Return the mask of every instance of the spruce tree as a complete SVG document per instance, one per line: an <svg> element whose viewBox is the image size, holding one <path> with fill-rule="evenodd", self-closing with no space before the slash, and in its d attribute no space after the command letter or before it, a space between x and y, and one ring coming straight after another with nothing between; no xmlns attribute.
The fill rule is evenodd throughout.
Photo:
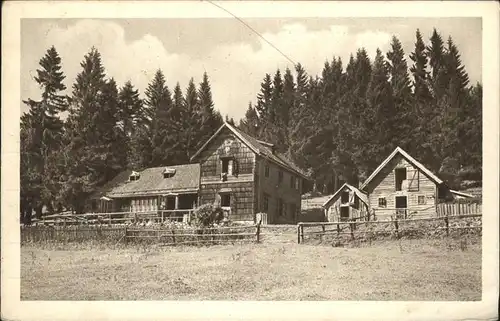
<svg viewBox="0 0 500 321"><path fill-rule="evenodd" d="M255 109L250 102L245 114L244 118L240 120L238 128L244 132L248 134L253 137L257 137L258 136L259 124L259 119L257 113Z"/></svg>
<svg viewBox="0 0 500 321"><path fill-rule="evenodd" d="M61 58L53 45L39 61L40 69L37 69L37 74L34 78L42 91L41 100L29 99L23 102L28 105L29 110L21 119L21 174L21 201L23 209L27 209L23 218L29 221L31 217L31 209L35 208L37 217L41 216L43 205L51 212L60 187L59 176L59 169L57 165L57 158L62 146L63 122L60 118L60 113L67 110L68 102L67 97L61 93L66 87L63 82L65 78L61 69Z"/></svg>
<svg viewBox="0 0 500 321"><path fill-rule="evenodd" d="M203 79L199 86L198 95L199 102L202 114L202 125L200 139L204 141L208 140L222 124L223 122L221 115L214 110L214 102L213 104L211 89L207 73L205 72L203 75Z"/></svg>
<svg viewBox="0 0 500 321"><path fill-rule="evenodd" d="M404 52L400 41L394 36L391 43L391 49L387 54L388 62L387 63L394 102L395 111L394 118L394 131L399 136L395 143L412 154L415 154L418 150L414 143L414 139L418 125L414 110L415 106L413 100L411 86L408 71L408 67L404 56Z"/></svg>
<svg viewBox="0 0 500 321"><path fill-rule="evenodd" d="M109 163L113 157L112 145L116 137L116 116L117 94L115 81L106 81L100 53L93 47L85 56L81 64L82 70L77 76L72 91L70 114L66 123L66 139L67 145L64 154L64 161L67 170L65 174L66 181L62 193L63 197L68 200L75 212L84 212L86 198L101 184L112 178L118 169L117 165Z"/></svg>
<svg viewBox="0 0 500 321"><path fill-rule="evenodd" d="M120 90L118 96L119 103L118 116L119 123L121 122L123 130L126 136L128 149L127 154L127 167L137 169L141 167L140 143L139 140L140 128L144 125L145 121L143 115L143 103L139 96L139 91L134 88L130 81L127 81L124 86Z"/></svg>
<svg viewBox="0 0 500 321"><path fill-rule="evenodd" d="M433 98L429 88L430 82L430 76L428 70L428 58L425 44L418 28L416 34L416 39L414 51L409 55L413 63L410 69L413 77L413 100L415 107L413 116L416 121L414 138L420 143L416 145L416 151L424 165L435 171L439 170L439 166L435 165L435 139L440 130L436 117L438 117L437 113L436 103Z"/></svg>

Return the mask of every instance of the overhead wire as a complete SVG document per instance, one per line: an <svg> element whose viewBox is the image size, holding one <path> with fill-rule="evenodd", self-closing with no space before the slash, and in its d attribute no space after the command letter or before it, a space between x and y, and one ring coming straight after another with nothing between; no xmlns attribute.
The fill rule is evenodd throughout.
<svg viewBox="0 0 500 321"><path fill-rule="evenodd" d="M271 42L268 40L257 31L253 28L247 23L243 20L228 10L221 6L210 0L204 0L224 11L232 16L249 29L278 52L285 58L292 63L295 68L296 64L288 55L287 55Z"/></svg>

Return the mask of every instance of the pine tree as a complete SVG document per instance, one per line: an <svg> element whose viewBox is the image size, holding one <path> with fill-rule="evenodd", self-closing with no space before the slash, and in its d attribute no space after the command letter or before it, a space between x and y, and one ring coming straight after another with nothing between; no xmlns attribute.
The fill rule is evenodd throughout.
<svg viewBox="0 0 500 321"><path fill-rule="evenodd" d="M222 124L223 122L222 118L220 114L215 112L212 97L211 88L206 71L203 75L203 79L199 86L198 95L199 102L202 114L202 126L201 131L200 140L205 141L209 139Z"/></svg>
<svg viewBox="0 0 500 321"><path fill-rule="evenodd" d="M446 71L446 64L445 59L446 53L444 47L444 43L441 36L434 27L432 35L430 39L430 45L426 48L429 59L429 64L432 70L430 80L431 88L435 101L439 101L444 94L445 89L448 82Z"/></svg>
<svg viewBox="0 0 500 321"><path fill-rule="evenodd" d="M428 60L426 48L420 31L417 28L416 35L416 39L414 51L410 55L410 59L414 62L410 70L413 77L413 99L415 106L414 114L413 116L416 120L414 138L420 143L416 145L416 152L420 157L421 161L430 168L435 171L439 170L439 166L436 166L434 158L435 158L436 140L439 129L438 123L436 117L438 117L437 113L436 103L433 98L429 89L430 77L427 70L428 66Z"/></svg>
<svg viewBox="0 0 500 321"><path fill-rule="evenodd" d="M200 130L202 127L202 110L201 110L196 87L193 78L191 78L187 87L182 111L181 112L181 117L183 124L183 132L181 141L182 141L185 154L185 159L189 160L204 142L202 139L205 133Z"/></svg>
<svg viewBox="0 0 500 321"><path fill-rule="evenodd" d="M466 136L470 111L468 91L469 79L464 67L461 62L460 55L457 48L453 42L450 36L447 42L447 50L445 58L446 73L448 77L448 84L444 93L443 120L444 138L446 142L444 146L444 152L446 156L453 159L457 162L459 169L468 164L468 153L463 143L467 139Z"/></svg>
<svg viewBox="0 0 500 321"><path fill-rule="evenodd" d="M63 82L65 78L61 69L61 59L53 45L39 61L40 69L37 69L37 75L35 79L42 91L41 100L37 101L30 99L23 102L29 106L29 111L21 119L21 175L21 201L23 209L30 209L24 212L23 218L28 222L31 218L31 209L35 208L37 216L40 218L44 204L51 212L59 187L59 169L55 160L62 147L63 122L60 118L60 113L67 110L68 101L66 96L61 94L66 88Z"/></svg>
<svg viewBox="0 0 500 321"><path fill-rule="evenodd" d="M367 93L368 109L362 116L365 123L364 127L365 131L366 147L368 154L365 154L361 163L365 171L365 175L374 170L378 164L382 161L384 155L388 155L396 146L401 139L401 133L395 132L395 121L394 117L397 112L394 105L393 93L389 79L389 71L381 51L377 49L376 56L373 65L373 69L371 79Z"/></svg>
<svg viewBox="0 0 500 321"><path fill-rule="evenodd" d="M255 109L250 102L246 112L244 118L240 120L238 128L249 135L253 137L257 137L258 136L259 124L259 119L257 113Z"/></svg>
<svg viewBox="0 0 500 321"><path fill-rule="evenodd" d="M142 166L141 161L139 135L141 126L144 126L145 121L143 117L143 103L139 96L139 91L134 88L130 81L127 81L118 94L119 105L117 117L119 122L121 122L123 131L125 133L127 141L126 144L128 146L127 155L127 167L136 169Z"/></svg>
<svg viewBox="0 0 500 321"><path fill-rule="evenodd" d="M117 95L116 84L112 81L106 82L104 68L101 61L101 55L94 47L87 53L81 63L82 71L76 76L71 99L72 103L69 116L66 123L66 138L67 145L64 154L64 161L66 169L64 187L62 195L72 207L74 211L80 212L84 211L86 198L101 184L112 178L119 166L109 163L113 159L112 150L112 145L116 138L116 115Z"/></svg>
<svg viewBox="0 0 500 321"><path fill-rule="evenodd" d="M395 143L412 154L417 153L417 148L414 143L414 139L418 125L416 120L412 93L410 85L411 85L408 72L408 67L404 56L404 52L400 41L394 36L391 43L391 50L387 53L388 63L388 68L394 103L395 110L393 131L399 136Z"/></svg>

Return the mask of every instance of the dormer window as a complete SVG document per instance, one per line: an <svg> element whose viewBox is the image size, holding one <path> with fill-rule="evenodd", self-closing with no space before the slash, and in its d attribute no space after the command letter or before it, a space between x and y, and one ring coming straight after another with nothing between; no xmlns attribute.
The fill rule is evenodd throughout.
<svg viewBox="0 0 500 321"><path fill-rule="evenodd" d="M134 171L130 174L129 179L129 181L135 181L139 179L140 178L140 174L138 172Z"/></svg>
<svg viewBox="0 0 500 321"><path fill-rule="evenodd" d="M176 172L177 171L173 168L165 168L163 172L163 177L165 178L169 178L174 176Z"/></svg>

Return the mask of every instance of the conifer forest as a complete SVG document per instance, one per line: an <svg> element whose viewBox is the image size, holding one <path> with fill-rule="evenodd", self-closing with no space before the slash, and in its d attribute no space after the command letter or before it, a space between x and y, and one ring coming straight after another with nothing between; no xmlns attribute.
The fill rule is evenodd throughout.
<svg viewBox="0 0 500 321"><path fill-rule="evenodd" d="M210 76L206 73L194 76L184 89L173 79L166 79L164 71L157 70L143 94L130 82L118 83L107 72L97 48L91 48L81 61L81 69L71 86L67 89L64 63L55 47L49 48L41 59L34 79L41 90L41 96L25 100L29 110L22 115L20 136L21 148L20 180L21 184L21 218L34 212L40 217L44 207L49 213L68 209L82 213L85 200L90 194L124 170L189 163L190 158L226 120L252 136L271 143L311 177L311 188L322 193L333 193L344 181L355 185L364 180L398 145L457 189L481 185L482 169L482 83L470 83L459 49L451 38L435 29L432 34L424 35L416 29L413 52L405 53L399 40L394 35L388 53L377 50L374 60L363 47L352 53L348 62L336 57L316 63L325 64L320 75L307 74L307 66L298 63L292 68L273 70L262 76L261 87L253 102L241 102L243 109L248 104L245 118L235 120L219 112L213 101Z"/></svg>

